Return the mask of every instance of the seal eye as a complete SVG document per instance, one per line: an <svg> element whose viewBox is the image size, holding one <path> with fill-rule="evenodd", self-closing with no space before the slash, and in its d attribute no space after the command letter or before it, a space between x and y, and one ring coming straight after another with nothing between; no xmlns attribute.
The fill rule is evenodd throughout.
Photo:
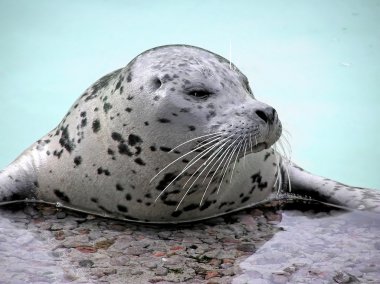
<svg viewBox="0 0 380 284"><path fill-rule="evenodd" d="M189 95L196 98L203 99L204 99L208 98L211 94L211 93L205 90L194 90L189 92L188 91L188 95Z"/></svg>

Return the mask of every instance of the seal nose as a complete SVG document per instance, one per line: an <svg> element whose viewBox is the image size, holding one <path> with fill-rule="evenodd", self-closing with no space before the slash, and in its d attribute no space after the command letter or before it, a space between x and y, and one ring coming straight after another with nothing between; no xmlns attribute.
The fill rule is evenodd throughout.
<svg viewBox="0 0 380 284"><path fill-rule="evenodd" d="M274 108L270 107L268 107L258 110L255 111L256 115L262 120L266 123L272 124L274 121L276 115L276 111Z"/></svg>

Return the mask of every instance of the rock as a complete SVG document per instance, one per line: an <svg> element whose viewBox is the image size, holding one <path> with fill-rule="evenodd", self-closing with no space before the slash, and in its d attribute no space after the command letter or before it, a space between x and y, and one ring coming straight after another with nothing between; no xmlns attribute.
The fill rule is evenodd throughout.
<svg viewBox="0 0 380 284"><path fill-rule="evenodd" d="M219 276L219 273L216 271L207 271L205 276L205 280L209 280L211 278Z"/></svg>
<svg viewBox="0 0 380 284"><path fill-rule="evenodd" d="M166 276L168 272L168 269L161 266L159 267L157 267L154 271L155 275L158 276Z"/></svg>
<svg viewBox="0 0 380 284"><path fill-rule="evenodd" d="M236 249L240 251L246 252L249 253L254 253L256 250L256 248L254 244L252 243L245 243L237 245Z"/></svg>
<svg viewBox="0 0 380 284"><path fill-rule="evenodd" d="M65 212L61 211L57 213L56 216L57 219L63 219L67 217L65 216L67 216Z"/></svg>
<svg viewBox="0 0 380 284"><path fill-rule="evenodd" d="M88 259L83 259L85 260L80 260L79 263L78 263L80 267L85 267L89 268L93 266L94 264L94 262L92 260Z"/></svg>

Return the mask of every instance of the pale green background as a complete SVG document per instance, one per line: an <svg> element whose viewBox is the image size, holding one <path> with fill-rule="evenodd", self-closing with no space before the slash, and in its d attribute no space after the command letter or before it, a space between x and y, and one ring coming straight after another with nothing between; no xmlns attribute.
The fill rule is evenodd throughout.
<svg viewBox="0 0 380 284"><path fill-rule="evenodd" d="M140 52L155 46L174 43L184 43L203 47L228 58L230 42L232 46L232 61L248 76L256 96L276 107L285 128L292 133L293 160L309 170L349 184L380 188L379 162L380 158L379 112L380 108L380 1L190 1L10 1L0 1L0 169L10 162L24 149L51 129L55 127L77 97L95 80L108 72L125 65Z"/></svg>

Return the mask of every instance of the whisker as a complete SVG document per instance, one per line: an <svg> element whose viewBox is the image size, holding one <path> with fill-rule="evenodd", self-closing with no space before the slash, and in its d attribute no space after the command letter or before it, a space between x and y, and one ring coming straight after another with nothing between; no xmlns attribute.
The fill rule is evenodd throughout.
<svg viewBox="0 0 380 284"><path fill-rule="evenodd" d="M217 133L213 133L205 135L204 135L194 138L193 138L182 143L171 149L169 152L171 152L180 147L190 142L204 137L213 136L217 136L222 134L224 132L215 132Z"/></svg>
<svg viewBox="0 0 380 284"><path fill-rule="evenodd" d="M228 158L226 160L225 164L222 169L221 173L223 173L217 190L217 194L218 194L223 181L226 174L228 170L228 168L232 159L234 151L233 151L236 147L232 148L231 149L231 153L230 153Z"/></svg>
<svg viewBox="0 0 380 284"><path fill-rule="evenodd" d="M215 142L215 141L221 139L218 137L213 140L208 142L207 143L193 149L186 153L182 155L181 156L170 163L162 169L151 179L149 183L150 183L161 173L170 166L179 160L191 153L196 151L209 144Z"/></svg>
<svg viewBox="0 0 380 284"><path fill-rule="evenodd" d="M251 132L250 134L250 143L251 153L253 153L252 141Z"/></svg>
<svg viewBox="0 0 380 284"><path fill-rule="evenodd" d="M241 148L241 147L240 143L241 145L242 140L239 140L241 141L237 144L240 145L239 147L239 151L238 149L235 159L235 160L231 174L230 181L232 181L232 178L234 170L236 165L237 159L239 155Z"/></svg>
<svg viewBox="0 0 380 284"><path fill-rule="evenodd" d="M243 163L245 169L246 165L246 156L247 144L247 140L245 139L246 135L243 137L244 142L243 146L244 150L244 165Z"/></svg>
<svg viewBox="0 0 380 284"><path fill-rule="evenodd" d="M201 199L199 207L200 206L201 206L205 195L210 184L213 179L214 176L219 168L221 163L223 162L224 158L223 158L221 162L219 164L219 166L218 166L210 180L210 181L205 190L203 194ZM185 194L183 198L185 197L188 192L192 187L196 181L201 175L207 167L205 167L195 180L194 180L192 184L188 189ZM225 156L226 152L224 152L217 160L212 167L216 165L216 164L220 159L221 158Z"/></svg>
<svg viewBox="0 0 380 284"><path fill-rule="evenodd" d="M204 169L199 173L197 177L193 182L188 188L185 193L182 197L180 201L175 210L179 210L178 209L192 187L197 180L207 168L211 163L218 155L219 152L222 151L223 148L228 141L222 145L199 167L198 168L189 179L188 179L183 187L184 188L194 175L198 172L201 167L205 165ZM213 155L213 157L208 163L208 161Z"/></svg>
<svg viewBox="0 0 380 284"><path fill-rule="evenodd" d="M216 169L205 189L200 202L200 206L202 204L203 200L208 189L221 163L220 163L217 169ZM227 147L229 148L235 143L236 143L241 136L240 134L240 136L236 138L234 142L233 142ZM218 161L216 161L212 167L210 169L206 175L205 178L202 183L203 185L203 183L211 170L216 164ZM217 159L219 160L221 158Z"/></svg>
<svg viewBox="0 0 380 284"><path fill-rule="evenodd" d="M204 183L207 177L216 163L216 161L214 164L209 170L205 176L202 182L202 185ZM231 147L238 139L242 136L240 136L236 138L231 144ZM230 147L229 145L228 149Z"/></svg>
<svg viewBox="0 0 380 284"><path fill-rule="evenodd" d="M283 164L282 162L282 165L284 168L287 175L288 181L288 187L289 185L288 191L291 192L291 183L289 171L288 166ZM289 164L287 161L288 165L289 165Z"/></svg>
<svg viewBox="0 0 380 284"><path fill-rule="evenodd" d="M186 165L182 171L164 188L156 198L155 201L156 202L161 195L165 192L168 187L184 173L184 172L198 161L209 152L214 148L218 146L221 143L228 139L233 135L228 136L230 137L225 138L213 145L206 149L208 149L209 150L204 150L196 156L199 156L195 161L191 163L195 158L195 157L190 161L188 165ZM204 153L202 152L207 151Z"/></svg>
<svg viewBox="0 0 380 284"><path fill-rule="evenodd" d="M215 150L213 154L208 157L206 161L201 164L198 168L186 182L183 186L182 188L184 188L191 179L198 171L201 167L205 166L207 167L209 163L211 163L217 155L229 141L226 141ZM209 159L212 158L211 160Z"/></svg>

